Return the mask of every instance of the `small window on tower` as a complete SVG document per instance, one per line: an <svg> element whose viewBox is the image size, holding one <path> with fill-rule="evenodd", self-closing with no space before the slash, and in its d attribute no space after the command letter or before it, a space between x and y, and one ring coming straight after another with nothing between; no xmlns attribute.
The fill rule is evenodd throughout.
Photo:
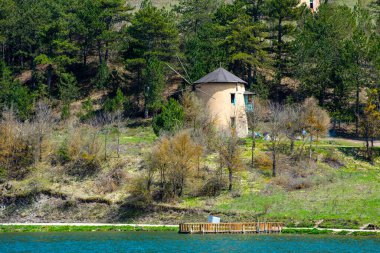
<svg viewBox="0 0 380 253"><path fill-rule="evenodd" d="M234 93L231 93L231 102L234 106L235 105L235 101L236 97Z"/></svg>
<svg viewBox="0 0 380 253"><path fill-rule="evenodd" d="M310 8L313 9L314 9L314 5L313 0L310 0Z"/></svg>

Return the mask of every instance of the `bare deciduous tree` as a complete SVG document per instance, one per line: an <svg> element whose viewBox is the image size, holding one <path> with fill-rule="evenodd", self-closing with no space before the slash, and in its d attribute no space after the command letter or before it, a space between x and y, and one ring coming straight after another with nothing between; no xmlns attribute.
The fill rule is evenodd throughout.
<svg viewBox="0 0 380 253"><path fill-rule="evenodd" d="M161 200L175 196L179 197L183 195L185 187L189 178L193 177L197 168L199 159L203 152L203 148L192 140L189 133L185 131L186 132L181 132L170 138L164 137L157 145L150 156L148 167L149 167L148 173L152 179L152 175L159 171L159 176L160 180L159 183L161 194Z"/></svg>
<svg viewBox="0 0 380 253"><path fill-rule="evenodd" d="M282 115L283 129L284 133L289 140L290 142L290 151L292 155L294 154L295 144L296 137L302 133L302 123L300 118L301 114L301 107L298 103L293 105L289 105L285 106Z"/></svg>
<svg viewBox="0 0 380 253"><path fill-rule="evenodd" d="M259 130L260 126L266 118L268 115L268 106L266 102L262 101L258 98L257 97L254 101L254 103L253 110L247 112L248 125L251 132L252 139L251 152L251 164L252 168L254 165L254 154L256 146L256 138L255 133Z"/></svg>
<svg viewBox="0 0 380 253"><path fill-rule="evenodd" d="M238 171L243 168L243 164L241 160L241 152L240 148L238 144L238 138L235 130L232 129L230 133L227 133L221 136L219 144L219 157L221 166L227 167L229 176L228 177L229 181L229 185L228 187L229 191L232 191L233 185L233 173Z"/></svg>
<svg viewBox="0 0 380 253"><path fill-rule="evenodd" d="M317 100L313 98L307 98L304 102L302 106L300 119L304 129L306 130L309 135L310 139L309 150L309 157L311 160L312 154L312 145L315 138L317 139L322 136L326 134L328 129L330 125L330 119L329 114L325 110L318 106Z"/></svg>
<svg viewBox="0 0 380 253"><path fill-rule="evenodd" d="M36 106L34 120L33 118L32 127L35 138L35 160L36 162L40 162L42 161L43 149L43 143L48 135L50 134L53 128L54 124L54 118L50 106L46 103L42 101L39 101Z"/></svg>
<svg viewBox="0 0 380 253"><path fill-rule="evenodd" d="M277 161L278 155L280 151L280 147L283 140L283 136L284 124L283 120L284 118L284 107L281 105L277 103L270 103L269 108L270 114L269 112L268 122L269 134L270 132L269 148L272 154L272 173L273 177L276 177L278 173L277 170Z"/></svg>

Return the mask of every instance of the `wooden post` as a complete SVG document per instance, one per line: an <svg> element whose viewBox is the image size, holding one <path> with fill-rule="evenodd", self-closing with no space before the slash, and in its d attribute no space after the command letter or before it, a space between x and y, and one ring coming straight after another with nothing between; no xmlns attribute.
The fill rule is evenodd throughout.
<svg viewBox="0 0 380 253"><path fill-rule="evenodd" d="M257 233L260 233L260 223L258 219L257 224L257 228L256 226Z"/></svg>

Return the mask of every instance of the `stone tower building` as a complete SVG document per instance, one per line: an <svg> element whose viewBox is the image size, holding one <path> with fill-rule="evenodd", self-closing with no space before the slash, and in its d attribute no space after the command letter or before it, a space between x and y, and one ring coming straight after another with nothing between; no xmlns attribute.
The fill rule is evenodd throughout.
<svg viewBox="0 0 380 253"><path fill-rule="evenodd" d="M236 129L237 135L240 137L246 137L248 134L248 127L246 110L251 110L253 103L253 93L245 91L245 86L246 82L226 70L222 68L219 68L195 82L196 92L197 96L206 104L210 116L216 119L216 123L219 130L228 130L232 128Z"/></svg>

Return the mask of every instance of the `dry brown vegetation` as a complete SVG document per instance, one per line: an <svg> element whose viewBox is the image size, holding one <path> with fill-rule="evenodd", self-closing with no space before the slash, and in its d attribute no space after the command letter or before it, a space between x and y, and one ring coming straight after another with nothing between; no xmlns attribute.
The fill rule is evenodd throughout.
<svg viewBox="0 0 380 253"><path fill-rule="evenodd" d="M191 140L190 134L187 132L181 132L172 137L163 137L153 150L148 160L149 162L148 168L149 182L146 189L151 190L155 183L159 186L158 190L155 194L159 199L164 200L171 199L175 197L181 197L190 180L195 177L200 169L200 159L203 152L203 147Z"/></svg>

